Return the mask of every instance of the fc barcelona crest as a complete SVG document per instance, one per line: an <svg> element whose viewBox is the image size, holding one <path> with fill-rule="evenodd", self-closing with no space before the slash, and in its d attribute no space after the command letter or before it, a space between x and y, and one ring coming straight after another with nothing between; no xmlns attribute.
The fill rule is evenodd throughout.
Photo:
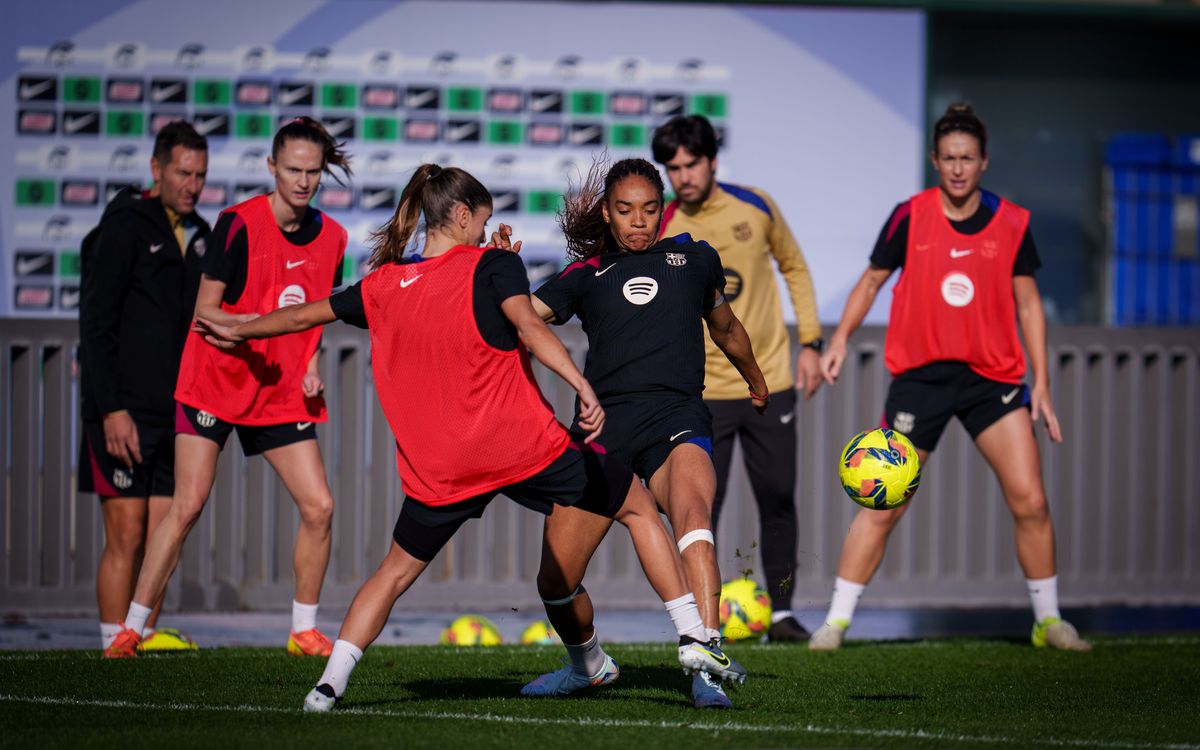
<svg viewBox="0 0 1200 750"><path fill-rule="evenodd" d="M741 222L733 226L733 233L736 240L740 242L746 242L750 240L752 236L752 231L749 222Z"/></svg>
<svg viewBox="0 0 1200 750"><path fill-rule="evenodd" d="M684 254L667 252L666 255L666 262L670 265L678 267L685 266L687 261Z"/></svg>

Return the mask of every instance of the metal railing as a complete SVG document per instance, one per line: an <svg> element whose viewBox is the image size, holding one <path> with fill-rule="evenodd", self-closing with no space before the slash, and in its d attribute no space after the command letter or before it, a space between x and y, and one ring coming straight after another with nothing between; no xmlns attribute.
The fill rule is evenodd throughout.
<svg viewBox="0 0 1200 750"><path fill-rule="evenodd" d="M1039 437L1058 543L1060 590L1065 605L1109 603L1171 604L1200 602L1200 509L1195 490L1200 484L1200 330L1061 328L1051 331L1052 394L1067 440L1056 446ZM77 327L71 321L0 321L0 453L4 469L0 495L0 610L91 611L103 531L97 498L75 493L74 471L79 441L76 368ZM992 473L962 429L952 424L926 468L921 490L893 538L879 575L864 601L883 606L1020 605L1027 601L1014 551L1011 519ZM374 397L366 332L336 325L326 328L322 367L331 420L318 431L336 506L332 558L322 598L325 607L342 608L387 551L401 498L391 435ZM232 441L221 456L213 498L190 538L168 592L168 608L221 610L287 608L292 596L292 546L299 517L285 489L262 459L246 460ZM834 466L843 443L857 431L878 424L889 379L882 363L883 328L867 328L856 334L840 383L798 407L800 549L795 605L822 608L827 600L845 531L857 507L844 498ZM480 520L467 524L400 604L411 609L538 607L534 581L540 550L541 517L501 499ZM615 526L588 570L587 584L598 604L608 607L652 607L657 600L643 578L625 530ZM760 574L755 506L737 454L718 539L722 571L728 579L747 569ZM569 419L574 394L538 367L547 398ZM558 331L580 363L586 344L578 327Z"/></svg>

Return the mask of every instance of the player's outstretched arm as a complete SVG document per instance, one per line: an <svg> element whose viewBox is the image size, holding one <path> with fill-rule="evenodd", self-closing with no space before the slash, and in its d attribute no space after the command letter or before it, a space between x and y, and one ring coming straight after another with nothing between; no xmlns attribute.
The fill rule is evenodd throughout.
<svg viewBox="0 0 1200 750"><path fill-rule="evenodd" d="M726 301L722 300L718 306L711 308L706 316L706 320L711 338L746 381L754 407L760 411L766 408L769 397L766 381L754 356L750 339L742 324Z"/></svg>
<svg viewBox="0 0 1200 750"><path fill-rule="evenodd" d="M600 435L604 420L604 413L592 388L577 367L562 343L549 329L540 315L536 312L529 296L515 295L501 303L501 309L505 316L515 327L521 343L544 365L570 385L578 394L580 402L580 415L579 426L590 433L584 442L590 442Z"/></svg>
<svg viewBox="0 0 1200 750"><path fill-rule="evenodd" d="M833 384L839 375L846 355L848 338L860 327L880 290L891 274L892 270L869 266L852 289L847 299L841 319L820 362L822 374L827 383Z"/></svg>
<svg viewBox="0 0 1200 750"><path fill-rule="evenodd" d="M244 340L266 338L307 330L333 322L337 319L327 298L310 303L288 306L248 321L229 325L198 316L196 320L197 328L209 343L222 348L232 348Z"/></svg>

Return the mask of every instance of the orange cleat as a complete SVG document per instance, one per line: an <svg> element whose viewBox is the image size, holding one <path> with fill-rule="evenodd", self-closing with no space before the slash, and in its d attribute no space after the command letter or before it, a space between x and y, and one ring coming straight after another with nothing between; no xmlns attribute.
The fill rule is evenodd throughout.
<svg viewBox="0 0 1200 750"><path fill-rule="evenodd" d="M111 644L103 652L103 658L133 658L137 656L137 650L143 638L133 629L125 628L122 622L123 630L119 633Z"/></svg>
<svg viewBox="0 0 1200 750"><path fill-rule="evenodd" d="M287 653L294 656L317 656L328 657L332 651L332 642L322 633L316 627L300 632L291 631L287 645Z"/></svg>

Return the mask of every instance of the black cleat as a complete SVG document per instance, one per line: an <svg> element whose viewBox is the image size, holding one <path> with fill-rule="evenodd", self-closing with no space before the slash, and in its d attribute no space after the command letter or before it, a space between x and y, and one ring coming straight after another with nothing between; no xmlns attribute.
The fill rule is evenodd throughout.
<svg viewBox="0 0 1200 750"><path fill-rule="evenodd" d="M809 640L810 634L798 621L794 616L789 616L771 625L767 633L769 642L805 642Z"/></svg>

